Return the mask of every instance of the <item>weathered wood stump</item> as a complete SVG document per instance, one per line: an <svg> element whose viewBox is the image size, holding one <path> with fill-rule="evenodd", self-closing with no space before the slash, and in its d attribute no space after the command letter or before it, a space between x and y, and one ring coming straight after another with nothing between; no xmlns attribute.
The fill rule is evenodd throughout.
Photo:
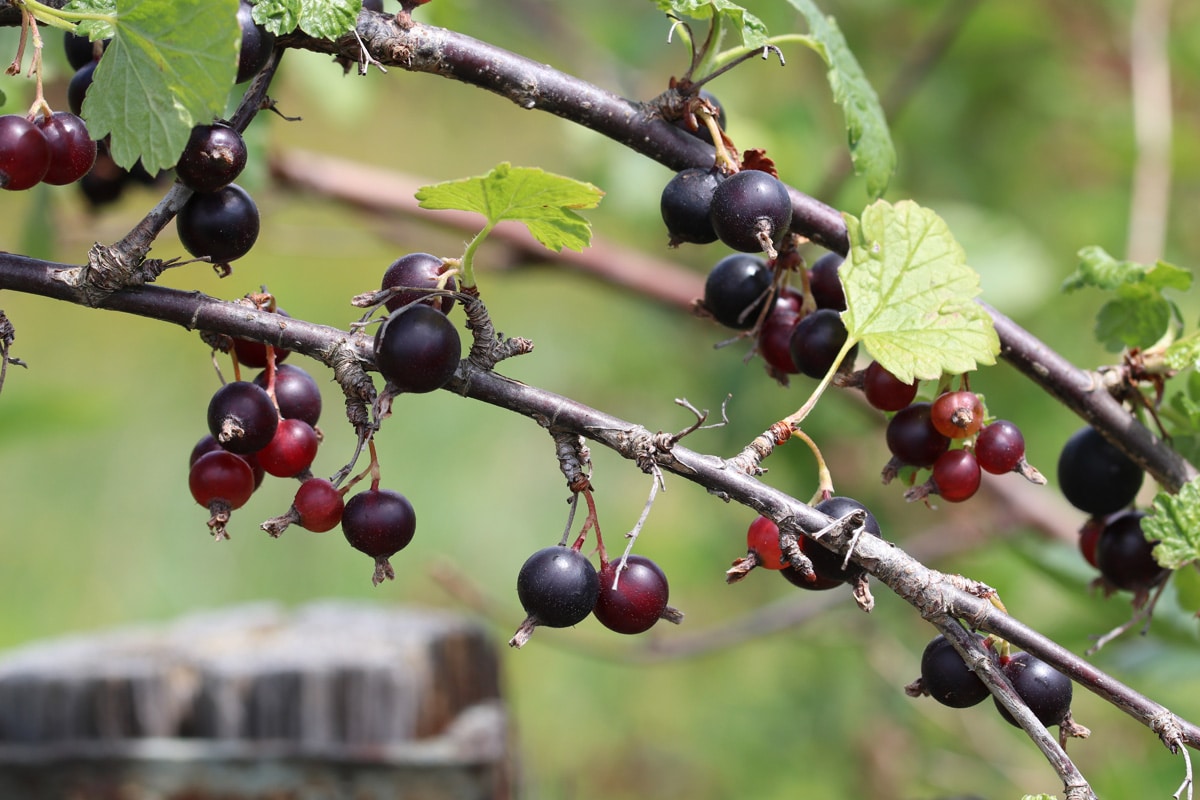
<svg viewBox="0 0 1200 800"><path fill-rule="evenodd" d="M498 658L489 636L480 627L449 613L328 602L288 611L267 604L200 614L172 624L41 642L0 656L0 798L55 798L119 800L341 800L478 800L509 797L510 783L507 721L499 690Z"/></svg>

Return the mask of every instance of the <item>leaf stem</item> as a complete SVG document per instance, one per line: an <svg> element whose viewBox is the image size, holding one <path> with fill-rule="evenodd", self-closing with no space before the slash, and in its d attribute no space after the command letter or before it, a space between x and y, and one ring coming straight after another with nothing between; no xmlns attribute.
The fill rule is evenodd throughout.
<svg viewBox="0 0 1200 800"><path fill-rule="evenodd" d="M476 287L473 265L473 259L476 252L491 231L495 228L496 222L490 220L476 235L468 245L462 256L459 267L461 271L461 284L464 289Z"/></svg>
<svg viewBox="0 0 1200 800"><path fill-rule="evenodd" d="M825 390L830 384L837 373L842 361L858 342L855 338L849 337L837 355L833 363L802 407L782 421L794 431L798 430L801 423L810 413Z"/></svg>
<svg viewBox="0 0 1200 800"><path fill-rule="evenodd" d="M71 12L45 5L37 0L14 0L14 4L25 9L41 22L63 30L73 31L75 27L74 23L88 21L101 21L115 26L117 22L117 15L112 15L83 12Z"/></svg>

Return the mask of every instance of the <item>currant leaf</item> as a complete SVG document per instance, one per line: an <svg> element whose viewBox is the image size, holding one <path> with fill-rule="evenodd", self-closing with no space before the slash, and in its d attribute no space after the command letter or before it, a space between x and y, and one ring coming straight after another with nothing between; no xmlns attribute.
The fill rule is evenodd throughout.
<svg viewBox="0 0 1200 800"><path fill-rule="evenodd" d="M884 112L877 95L850 49L835 20L825 14L810 0L788 0L805 18L814 42L811 46L822 58L828 67L827 76L835 101L843 108L852 163L857 174L865 178L869 196L874 199L883 196L895 171L897 158Z"/></svg>
<svg viewBox="0 0 1200 800"><path fill-rule="evenodd" d="M1192 277L1190 271L1163 261L1150 265L1145 265L1129 261L1119 261L1099 246L1090 246L1077 251L1080 262L1075 272L1064 281L1062 288L1065 293L1084 288L1094 288L1111 291L1128 284L1144 284L1157 290L1168 289L1186 291L1191 287Z"/></svg>
<svg viewBox="0 0 1200 800"><path fill-rule="evenodd" d="M277 35L289 33L298 28L313 37L333 40L355 27L358 14L363 6L361 0L262 0L255 5L253 16L255 21Z"/></svg>
<svg viewBox="0 0 1200 800"><path fill-rule="evenodd" d="M592 184L546 172L536 168L513 167L505 161L486 175L422 187L416 194L421 208L462 210L485 215L488 228L504 220L519 221L545 247L556 252L565 247L580 251L590 244L591 227L588 221L572 210L596 207L604 193Z"/></svg>
<svg viewBox="0 0 1200 800"><path fill-rule="evenodd" d="M1156 495L1147 517L1142 520L1143 533L1148 540L1159 542L1153 550L1154 559L1162 566L1171 569L1176 569L1200 559L1200 478L1188 482L1174 495L1161 491Z"/></svg>
<svg viewBox="0 0 1200 800"><path fill-rule="evenodd" d="M95 80L82 109L93 139L111 135L111 155L118 165L130 168L140 158L145 169L152 174L173 165L187 143L192 127L222 114L236 73L240 30L236 20L237 0L216 0L201 4L180 4L170 0L120 0L113 38L95 72ZM143 98L144 102L128 103L130 97Z"/></svg>
<svg viewBox="0 0 1200 800"><path fill-rule="evenodd" d="M878 200L866 209L860 219L845 214L851 249L840 271L848 309L842 314L851 342L861 342L875 359L901 382L938 379L942 374L970 372L980 364L994 364L1000 345L989 314L973 300L980 292L979 275L966 264L965 253L939 215L908 200L893 204Z"/></svg>
<svg viewBox="0 0 1200 800"><path fill-rule="evenodd" d="M303 0L264 0L254 5L252 12L252 17L255 22L277 36L292 32L300 25L300 19L303 12Z"/></svg>
<svg viewBox="0 0 1200 800"><path fill-rule="evenodd" d="M741 6L729 0L656 0L657 6L665 12L680 16L686 16L695 19L710 19L715 16L719 17L718 23L725 30L732 29L740 35L743 44L746 48L755 49L765 46L768 42L768 33L765 24L757 17Z"/></svg>
<svg viewBox="0 0 1200 800"><path fill-rule="evenodd" d="M117 0L72 0L61 9L64 14L82 14L93 15L97 18L80 21L76 26L74 32L78 36L85 36L94 41L112 37L115 33L115 26L113 20L117 14Z"/></svg>

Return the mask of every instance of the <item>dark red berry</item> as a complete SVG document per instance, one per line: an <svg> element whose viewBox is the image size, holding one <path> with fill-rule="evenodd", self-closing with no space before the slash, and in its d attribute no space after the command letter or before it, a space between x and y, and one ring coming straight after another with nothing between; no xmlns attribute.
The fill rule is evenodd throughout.
<svg viewBox="0 0 1200 800"><path fill-rule="evenodd" d="M948 502L962 502L973 496L977 491L981 482L981 469L975 456L970 450L957 449L944 452L933 464L931 479L939 495Z"/></svg>
<svg viewBox="0 0 1200 800"><path fill-rule="evenodd" d="M280 416L285 419L297 419L305 421L311 426L316 427L322 408L322 397L318 385L311 375L301 367L289 364L278 364L275 371L274 393ZM267 389L267 374L264 370L256 376L253 382L263 388ZM276 359L280 361L280 353L286 355L288 351L276 350Z"/></svg>
<svg viewBox="0 0 1200 800"><path fill-rule="evenodd" d="M1025 443L1022 433L1014 423L1006 420L995 420L982 428L976 440L975 453L980 465L983 470L993 474L1004 474L1018 468L1025 453Z"/></svg>
<svg viewBox="0 0 1200 800"><path fill-rule="evenodd" d="M211 434L206 434L195 445L189 457L189 468L202 456L209 452L220 451L224 450ZM250 466L254 479L254 487L257 491L265 476L265 472L254 453L247 454L236 454Z"/></svg>
<svg viewBox="0 0 1200 800"><path fill-rule="evenodd" d="M275 35L253 21L252 14L252 7L246 0L242 0L237 13L237 17L241 30L241 41L236 82L242 83L250 79L264 67L269 59L275 42Z"/></svg>
<svg viewBox="0 0 1200 800"><path fill-rule="evenodd" d="M889 422L885 434L887 445L895 459L902 464L920 467L930 467L949 447L949 438L940 433L934 428L930 419L930 403L920 402L912 404L896 413Z"/></svg>
<svg viewBox="0 0 1200 800"><path fill-rule="evenodd" d="M414 536L416 522L414 509L405 496L395 491L382 489L369 489L353 496L346 503L342 515L341 525L344 535L351 546L375 559L376 565L373 581L375 585L395 577L389 561L390 557L407 546Z"/></svg>
<svg viewBox="0 0 1200 800"><path fill-rule="evenodd" d="M90 136L83 120L74 114L60 111L54 113L48 118L39 114L35 121L47 141L50 157L49 168L41 180L51 185L66 185L78 181L93 168L97 155L97 144Z"/></svg>
<svg viewBox="0 0 1200 800"><path fill-rule="evenodd" d="M420 302L448 313L453 308L455 300L452 296L434 295L423 289L437 289L442 275L448 267L442 259L428 253L419 252L405 255L393 262L384 273L381 283L381 290L399 287L409 287L408 290L399 291L384 303L388 311L394 311L413 302ZM456 281L452 278L442 287L452 291L456 289Z"/></svg>
<svg viewBox="0 0 1200 800"><path fill-rule="evenodd" d="M839 270L845 259L840 255L832 252L826 254L817 260L811 268L809 273L810 289L818 308L828 308L837 311L844 311L847 307L843 286L840 279Z"/></svg>
<svg viewBox="0 0 1200 800"><path fill-rule="evenodd" d="M247 148L240 133L226 124L196 125L192 130L187 144L175 168L178 179L187 187L197 192L213 192L230 184L240 175L247 161Z"/></svg>
<svg viewBox="0 0 1200 800"><path fill-rule="evenodd" d="M307 422L297 419L281 419L278 424L274 435L269 443L255 454L266 472L277 477L292 477L304 472L310 468L318 450L319 440L315 431Z"/></svg>
<svg viewBox="0 0 1200 800"><path fill-rule="evenodd" d="M50 167L50 148L46 138L38 127L24 116L11 114L0 116L0 188L12 191L29 189L41 181Z"/></svg>
<svg viewBox="0 0 1200 800"><path fill-rule="evenodd" d="M1116 588L1137 592L1155 587L1169 576L1169 570L1161 566L1153 556L1153 550L1158 541L1147 541L1142 528L1143 512L1129 511L1117 514L1106 521L1095 542L1095 564L1106 581Z"/></svg>
<svg viewBox="0 0 1200 800"><path fill-rule="evenodd" d="M208 410L208 424L210 432L225 450L235 453L244 454L256 452L266 446L274 436L279 420L278 412L266 391L260 387L248 381L238 381L225 384L215 393L210 402Z"/></svg>
<svg viewBox="0 0 1200 800"><path fill-rule="evenodd" d="M848 333L839 313L830 309L819 309L801 319L792 330L788 345L792 360L799 372L809 377L819 379L824 377L832 367L848 338ZM857 343L847 353L840 364L839 369L852 368L857 349Z"/></svg>
<svg viewBox="0 0 1200 800"><path fill-rule="evenodd" d="M329 480L320 478L310 478L302 483L297 492L293 501L293 507L299 517L299 524L307 530L314 532L323 532L331 530L341 522L345 505L343 495Z"/></svg>
<svg viewBox="0 0 1200 800"><path fill-rule="evenodd" d="M255 486L251 467L236 454L220 450L203 454L191 465L189 473L189 488L197 503L209 509L215 503L223 503L230 509L241 508L253 493Z"/></svg>
<svg viewBox="0 0 1200 800"><path fill-rule="evenodd" d="M868 403L879 410L891 412L901 410L912 403L918 390L917 382L903 383L876 361L872 361L865 370L863 380L863 390Z"/></svg>
<svg viewBox="0 0 1200 800"><path fill-rule="evenodd" d="M615 559L599 571L599 590L593 612L599 622L616 633L637 634L646 631L656 623L667 606L669 594L668 581L662 569L650 559L637 555L630 555L626 560L626 565L617 578L621 559Z"/></svg>
<svg viewBox="0 0 1200 800"><path fill-rule="evenodd" d="M263 368L267 366L267 345L260 342L235 338L233 342L233 348L238 362L243 366L255 368ZM273 347L275 362L277 366L288 357L291 351L278 347ZM285 318L290 318L289 313L278 307L273 313ZM259 384L265 388L265 381Z"/></svg>

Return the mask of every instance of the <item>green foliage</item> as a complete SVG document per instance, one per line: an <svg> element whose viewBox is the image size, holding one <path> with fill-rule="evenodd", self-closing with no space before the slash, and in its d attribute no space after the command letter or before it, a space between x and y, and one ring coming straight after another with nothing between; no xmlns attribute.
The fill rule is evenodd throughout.
<svg viewBox="0 0 1200 800"><path fill-rule="evenodd" d="M1178 318L1175 306L1163 295L1164 290L1188 291L1193 277L1190 272L1163 261L1150 265L1118 260L1097 245L1079 250L1080 263L1074 273L1065 280L1062 290L1069 292L1088 287L1104 290L1116 294L1099 310L1095 331L1097 339L1111 351L1118 351L1125 347L1149 348L1168 333L1172 319ZM1196 345L1193 341L1188 350L1194 359ZM1187 358L1177 351L1176 359Z"/></svg>
<svg viewBox="0 0 1200 800"><path fill-rule="evenodd" d="M82 17L77 24L74 31L76 35L85 36L94 41L112 37L115 33L115 19L117 15L117 0L72 0L61 9L63 17L69 20L76 17Z"/></svg>
<svg viewBox="0 0 1200 800"><path fill-rule="evenodd" d="M277 35L289 33L298 28L311 36L318 38L335 39L353 28L362 7L361 0L261 0L254 6L253 17L256 22Z"/></svg>
<svg viewBox="0 0 1200 800"><path fill-rule="evenodd" d="M856 174L865 176L869 197L880 198L886 190L896 169L896 154L885 116L877 95L850 49L835 20L823 14L811 0L788 0L805 17L814 41L813 48L828 65L827 75L834 99L841 106L845 119L850 153Z"/></svg>
<svg viewBox="0 0 1200 800"><path fill-rule="evenodd" d="M725 28L732 27L740 36L743 46L752 49L761 48L767 44L767 28L760 19L739 5L728 0L654 0L660 9L668 13L678 16L686 16L695 19L711 19L715 25Z"/></svg>
<svg viewBox="0 0 1200 800"><path fill-rule="evenodd" d="M119 3L114 35L98 68L82 109L92 137L99 139L111 135L111 153L116 163L130 168L139 158L150 173L172 166L186 144L191 128L221 115L236 74L240 32L236 19L237 0L216 0L203 4L181 4L168 0L127 0Z"/></svg>
<svg viewBox="0 0 1200 800"><path fill-rule="evenodd" d="M865 210L860 220L846 214L851 249L840 271L848 308L842 315L851 341L861 342L878 362L902 381L938 379L943 374L973 371L980 364L993 364L1000 344L989 315L973 299L980 293L979 277L966 263L965 253L939 215L908 200L893 204L878 200Z"/></svg>
<svg viewBox="0 0 1200 800"><path fill-rule="evenodd" d="M1175 496L1162 491L1157 494L1149 513L1142 523L1143 533L1149 541L1159 541L1152 552L1159 564L1170 569L1178 569L1200 558L1200 479L1195 479L1182 487Z"/></svg>

